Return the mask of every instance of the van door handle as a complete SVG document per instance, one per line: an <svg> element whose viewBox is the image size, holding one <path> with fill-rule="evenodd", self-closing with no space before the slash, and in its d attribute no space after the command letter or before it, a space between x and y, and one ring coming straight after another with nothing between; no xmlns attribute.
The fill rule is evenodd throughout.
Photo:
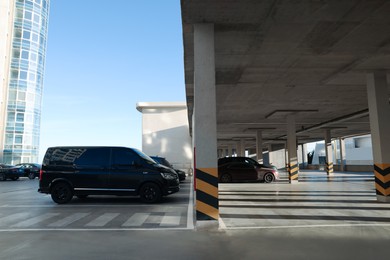
<svg viewBox="0 0 390 260"><path fill-rule="evenodd" d="M143 174L148 174L148 172L143 172Z"/></svg>

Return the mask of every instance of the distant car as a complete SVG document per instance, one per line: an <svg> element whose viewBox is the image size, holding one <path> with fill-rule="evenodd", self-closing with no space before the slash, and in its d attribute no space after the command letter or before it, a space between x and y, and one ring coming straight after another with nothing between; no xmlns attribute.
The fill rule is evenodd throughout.
<svg viewBox="0 0 390 260"><path fill-rule="evenodd" d="M178 175L179 176L179 180L182 181L186 179L186 175L184 171L177 169L174 168L166 159L167 158L156 156L149 156L158 163L165 166L170 168L174 170Z"/></svg>
<svg viewBox="0 0 390 260"><path fill-rule="evenodd" d="M0 181L4 181L8 179L10 179L14 181L18 180L19 178L23 176L21 173L19 169L19 167L13 165L5 164L0 164Z"/></svg>
<svg viewBox="0 0 390 260"><path fill-rule="evenodd" d="M250 158L246 157L227 157L218 159L218 175L219 181L223 183L236 182L252 182L263 181L266 183L270 183L274 181L279 179L279 174L276 168L277 167L260 164L256 161Z"/></svg>
<svg viewBox="0 0 390 260"><path fill-rule="evenodd" d="M16 167L20 167L19 170L23 175L24 177L28 177L30 179L34 179L37 177L39 177L39 174L41 169L41 165L36 163L20 163L22 164L17 164Z"/></svg>

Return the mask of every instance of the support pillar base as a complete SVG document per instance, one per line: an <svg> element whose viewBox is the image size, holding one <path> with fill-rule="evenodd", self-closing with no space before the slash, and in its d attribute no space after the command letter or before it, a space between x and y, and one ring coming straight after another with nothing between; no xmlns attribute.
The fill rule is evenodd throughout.
<svg viewBox="0 0 390 260"><path fill-rule="evenodd" d="M390 203L390 196L387 196L377 195L377 201L386 203Z"/></svg>
<svg viewBox="0 0 390 260"><path fill-rule="evenodd" d="M297 180L289 180L289 183L292 184L297 184L300 182Z"/></svg>
<svg viewBox="0 0 390 260"><path fill-rule="evenodd" d="M199 231L218 231L219 227L219 221L217 220L197 220L196 223L196 230Z"/></svg>

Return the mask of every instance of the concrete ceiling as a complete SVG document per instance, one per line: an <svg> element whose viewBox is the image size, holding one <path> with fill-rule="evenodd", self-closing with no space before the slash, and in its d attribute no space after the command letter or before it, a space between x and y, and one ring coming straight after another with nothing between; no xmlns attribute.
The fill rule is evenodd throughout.
<svg viewBox="0 0 390 260"><path fill-rule="evenodd" d="M247 138L248 145L254 147L256 129L262 129L264 142L272 143L284 142L286 133L286 115L295 114L298 143L304 143L324 139L324 128L331 129L332 137L342 137L370 132L369 126L366 81L367 72L379 69L390 71L390 1L383 0L201 0L181 0L183 30L186 92L190 124L192 124L194 59L193 53L193 23L213 23L215 30L215 48L217 111L217 135L221 146L243 137Z"/></svg>

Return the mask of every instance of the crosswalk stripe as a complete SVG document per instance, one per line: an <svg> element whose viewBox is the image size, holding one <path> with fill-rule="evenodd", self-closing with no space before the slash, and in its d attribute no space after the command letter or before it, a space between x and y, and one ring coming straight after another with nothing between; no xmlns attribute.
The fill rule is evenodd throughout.
<svg viewBox="0 0 390 260"><path fill-rule="evenodd" d="M14 223L20 220L22 220L26 219L29 215L29 213L24 212L22 213L17 213L13 214L0 218L0 225L3 226L8 226L12 223Z"/></svg>
<svg viewBox="0 0 390 260"><path fill-rule="evenodd" d="M92 221L86 224L86 226L93 227L100 227L104 226L109 222L119 215L121 213L105 213Z"/></svg>
<svg viewBox="0 0 390 260"><path fill-rule="evenodd" d="M63 227L81 219L85 217L91 213L75 213L71 215L55 222L48 225L50 227Z"/></svg>
<svg viewBox="0 0 390 260"><path fill-rule="evenodd" d="M161 221L160 226L176 226L180 224L181 214L179 213L172 213L168 214L165 214Z"/></svg>
<svg viewBox="0 0 390 260"><path fill-rule="evenodd" d="M126 227L131 226L141 226L146 220L149 216L151 214L147 213L136 213L128 219L122 226Z"/></svg>
<svg viewBox="0 0 390 260"><path fill-rule="evenodd" d="M31 218L30 218L26 220L13 225L10 227L28 227L43 221L58 215L61 215L58 213L48 213L41 215Z"/></svg>

